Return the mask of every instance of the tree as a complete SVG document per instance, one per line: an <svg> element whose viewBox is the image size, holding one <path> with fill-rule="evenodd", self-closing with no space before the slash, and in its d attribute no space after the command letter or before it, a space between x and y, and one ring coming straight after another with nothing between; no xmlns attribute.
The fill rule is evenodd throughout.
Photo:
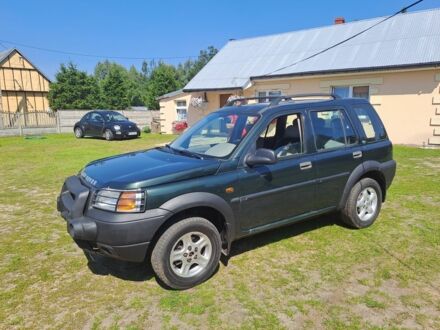
<svg viewBox="0 0 440 330"><path fill-rule="evenodd" d="M145 105L145 100L147 93L148 79L133 66L131 66L127 74L127 84L128 90L127 95L130 106L141 106Z"/></svg>
<svg viewBox="0 0 440 330"><path fill-rule="evenodd" d="M182 87L182 85L179 80L179 74L177 70L174 66L166 64L162 62L157 65L151 73L148 83L148 90L146 99L146 103L149 109L159 109L159 104L157 101L158 97L169 92L174 91Z"/></svg>
<svg viewBox="0 0 440 330"><path fill-rule="evenodd" d="M77 108L82 109L102 108L117 109L124 109L130 106L139 106L146 105L151 109L159 109L159 105L156 100L159 96L183 87L205 66L218 51L215 47L211 46L205 50L201 50L197 60L188 60L175 66L155 61L143 61L140 72L133 66L128 70L122 65L106 60L102 62L98 62L94 70L94 74L89 76L86 72L79 71L74 64L61 65L60 70L56 77L56 81L51 86L49 97L51 107L55 109Z"/></svg>
<svg viewBox="0 0 440 330"><path fill-rule="evenodd" d="M55 110L64 109L93 109L99 107L101 99L99 87L97 82L94 77L88 76L86 72L78 70L76 66L71 62L66 65L61 64L60 68L55 77L55 82L51 83L48 97L51 108Z"/></svg>
<svg viewBox="0 0 440 330"><path fill-rule="evenodd" d="M182 63L178 63L177 69L179 73L179 80L183 86L187 84L218 52L218 49L210 45L206 50L201 50L199 54L198 59L194 61L194 60L189 59Z"/></svg>
<svg viewBox="0 0 440 330"><path fill-rule="evenodd" d="M119 65L110 65L108 68L108 72L105 73L104 78L100 82L103 104L106 107L104 108L120 110L128 108L130 104L127 94L128 96L127 76L126 71L122 70Z"/></svg>
<svg viewBox="0 0 440 330"><path fill-rule="evenodd" d="M148 62L144 60L142 63L141 68L141 73L144 78L149 79L153 70L158 66L158 63L154 60L150 60L152 61Z"/></svg>

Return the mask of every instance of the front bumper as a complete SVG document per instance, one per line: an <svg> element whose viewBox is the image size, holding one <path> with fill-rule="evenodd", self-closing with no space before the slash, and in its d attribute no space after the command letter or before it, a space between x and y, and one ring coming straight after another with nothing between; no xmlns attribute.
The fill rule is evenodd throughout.
<svg viewBox="0 0 440 330"><path fill-rule="evenodd" d="M141 135L140 130L136 130L132 129L133 130L122 130L114 131L114 138L118 139L122 139L137 138ZM136 135L133 134L136 133Z"/></svg>
<svg viewBox="0 0 440 330"><path fill-rule="evenodd" d="M81 249L123 260L137 262L142 262L145 258L148 247L156 232L171 214L171 212L161 209L148 210L143 213L126 214L109 212L96 209L89 207L89 200L95 192L93 188L88 186L77 176L70 176L65 182L57 201L57 208L61 215L67 222L67 231Z"/></svg>

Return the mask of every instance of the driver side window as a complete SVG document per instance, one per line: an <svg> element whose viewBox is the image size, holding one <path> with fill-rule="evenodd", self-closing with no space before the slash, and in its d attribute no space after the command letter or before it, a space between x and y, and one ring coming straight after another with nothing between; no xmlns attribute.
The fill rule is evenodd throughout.
<svg viewBox="0 0 440 330"><path fill-rule="evenodd" d="M256 143L256 148L263 148L270 149L274 151L278 159L282 159L299 154L303 153L303 136L302 123L300 114L290 114L274 118L269 124L261 133Z"/></svg>

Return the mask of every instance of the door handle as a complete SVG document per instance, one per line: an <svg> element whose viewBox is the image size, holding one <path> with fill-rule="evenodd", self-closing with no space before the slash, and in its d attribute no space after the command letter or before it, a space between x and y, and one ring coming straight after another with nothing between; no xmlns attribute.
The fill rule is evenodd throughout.
<svg viewBox="0 0 440 330"><path fill-rule="evenodd" d="M358 159L356 158L361 158L362 156L362 151L357 151L353 152L353 158Z"/></svg>
<svg viewBox="0 0 440 330"><path fill-rule="evenodd" d="M300 163L300 169L303 170L311 169L312 167L312 163L309 161L305 162Z"/></svg>

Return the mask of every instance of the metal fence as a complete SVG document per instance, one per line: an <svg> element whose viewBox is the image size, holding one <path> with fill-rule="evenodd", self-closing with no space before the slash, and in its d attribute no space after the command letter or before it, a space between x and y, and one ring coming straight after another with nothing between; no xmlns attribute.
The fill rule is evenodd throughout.
<svg viewBox="0 0 440 330"><path fill-rule="evenodd" d="M40 128L38 127L46 128L57 127L57 118L56 113L52 112L42 111L33 111L31 112L18 113L6 112L0 112L0 129L4 129L25 128Z"/></svg>

